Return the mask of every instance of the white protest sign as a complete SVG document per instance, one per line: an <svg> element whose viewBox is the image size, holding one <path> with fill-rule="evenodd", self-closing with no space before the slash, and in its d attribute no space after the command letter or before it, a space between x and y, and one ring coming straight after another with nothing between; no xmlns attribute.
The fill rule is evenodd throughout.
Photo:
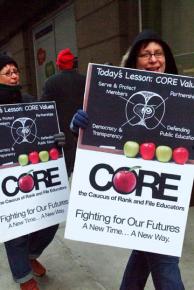
<svg viewBox="0 0 194 290"><path fill-rule="evenodd" d="M193 181L194 168L192 164L194 155L193 149L194 127L190 121L193 114L194 97L193 90L194 82L192 78L168 75L94 64L89 64L84 103L85 108L88 113L90 120L89 126L80 134L73 177L65 236L70 239L94 243L179 256L181 255L189 204ZM140 145L151 142L158 146L162 145L169 146L172 150L183 145L189 153L189 161L183 165L178 164L172 160L165 163L159 162L155 156L153 160L144 160L140 153L134 158L129 158L125 156L123 148L126 141L134 141ZM124 179L120 176L125 174Z"/></svg>

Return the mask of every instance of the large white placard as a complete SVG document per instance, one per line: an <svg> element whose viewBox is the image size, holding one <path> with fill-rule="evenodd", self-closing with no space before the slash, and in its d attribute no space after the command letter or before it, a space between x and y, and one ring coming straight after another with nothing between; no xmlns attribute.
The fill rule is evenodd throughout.
<svg viewBox="0 0 194 290"><path fill-rule="evenodd" d="M84 107L89 117L89 126L80 132L69 206L65 237L70 239L94 243L172 255L181 256L188 211L193 181L194 169L193 165L194 155L193 145L194 135L194 127L191 121L193 117L194 95L193 96L194 79L188 77L156 73L117 67L94 64L89 63L84 101ZM154 154L151 160L144 160L146 154L138 151L134 158L129 158L129 145L125 146L129 140L136 144L130 150L135 151L138 146L151 144L157 147L163 145L162 153ZM177 146L188 153L189 158L179 164L183 154L177 155ZM171 151L175 153L173 158L166 159L165 154Z"/></svg>

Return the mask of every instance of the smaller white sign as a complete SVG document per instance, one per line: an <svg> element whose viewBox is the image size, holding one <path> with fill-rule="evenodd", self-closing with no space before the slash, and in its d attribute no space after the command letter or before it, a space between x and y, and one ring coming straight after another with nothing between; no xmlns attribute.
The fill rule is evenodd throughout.
<svg viewBox="0 0 194 290"><path fill-rule="evenodd" d="M1 192L0 201L0 242L4 242L15 238L59 223L65 220L67 211L69 192L69 187L67 175L64 164L64 159L62 157L55 161L53 160L45 163L41 163L34 165L28 165L24 167L12 167L10 171L9 168L1 169L0 185L5 188ZM33 190L27 193L21 192L19 180L21 181L22 175L26 173L26 170L33 170L31 174L28 177L29 187L31 182L34 182L35 186ZM9 170L10 174L6 174Z"/></svg>
<svg viewBox="0 0 194 290"><path fill-rule="evenodd" d="M62 149L57 147L53 136L59 131L55 102L40 102L38 103L14 104L0 106L0 186L0 242L4 242L18 237L59 223L65 220L68 203L69 193L69 187L67 174L64 157Z"/></svg>

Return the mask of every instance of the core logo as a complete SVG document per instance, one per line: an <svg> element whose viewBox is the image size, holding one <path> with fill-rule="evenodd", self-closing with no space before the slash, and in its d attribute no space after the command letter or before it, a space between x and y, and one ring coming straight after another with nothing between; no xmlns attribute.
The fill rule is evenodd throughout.
<svg viewBox="0 0 194 290"><path fill-rule="evenodd" d="M96 190L100 191L104 191L109 190L112 186L115 191L121 194L130 194L134 191L135 196L142 196L144 188L148 188L151 190L152 198L157 199L177 202L178 198L176 194L178 190L178 185L181 179L180 175L165 173L160 174L156 172L148 170L142 170L141 168L137 174L136 169L141 167L135 167L130 169L129 167L121 167L115 171L111 166L107 164L102 163L94 166L91 171L89 177L90 183L92 187ZM103 170L106 170L110 177L104 185L104 179L102 185L100 182L100 178L97 178L97 174L103 173ZM167 189L171 191L171 195L166 195L165 192ZM174 191L174 195L173 196L172 191Z"/></svg>
<svg viewBox="0 0 194 290"><path fill-rule="evenodd" d="M40 184L42 184L47 188L59 185L61 184L59 177L58 171L58 167L53 167L55 168L50 168L46 170L32 171L34 172L28 173L24 173L22 174L18 177L12 175L5 177L2 181L1 188L4 195L11 197L17 195L19 191L22 192L27 193L33 190L33 189L38 190L40 189Z"/></svg>

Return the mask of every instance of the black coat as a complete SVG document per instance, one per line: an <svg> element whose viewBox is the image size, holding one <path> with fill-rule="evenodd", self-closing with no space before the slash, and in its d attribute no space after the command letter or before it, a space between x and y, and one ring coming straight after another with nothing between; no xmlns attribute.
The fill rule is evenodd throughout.
<svg viewBox="0 0 194 290"><path fill-rule="evenodd" d="M64 147L64 151L68 175L72 172L74 164L75 155L76 147L76 140L69 128L72 118L75 112L83 106L83 101L85 85L85 77L74 70L64 70L52 76L46 81L43 89L43 93L39 101L55 101L56 103L57 110L59 121L60 130L64 132L66 137L66 144Z"/></svg>
<svg viewBox="0 0 194 290"><path fill-rule="evenodd" d="M21 87L20 85L12 86L8 85L0 84L0 105L9 104L23 103L27 103L35 101L35 98L32 96L26 93L21 93Z"/></svg>

